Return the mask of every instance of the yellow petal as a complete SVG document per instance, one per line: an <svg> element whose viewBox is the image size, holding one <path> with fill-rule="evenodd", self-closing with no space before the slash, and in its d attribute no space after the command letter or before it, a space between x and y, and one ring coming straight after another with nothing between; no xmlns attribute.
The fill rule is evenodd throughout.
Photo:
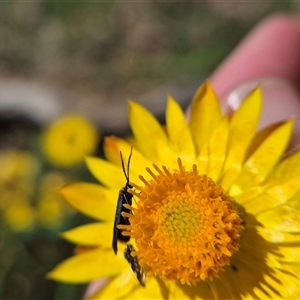
<svg viewBox="0 0 300 300"><path fill-rule="evenodd" d="M205 82L198 90L195 95L191 107L191 117L189 126L196 146L197 152L199 153L206 139L211 135L213 131L220 121L222 117L220 105L218 100L211 86L208 82Z"/></svg>
<svg viewBox="0 0 300 300"><path fill-rule="evenodd" d="M226 157L227 148L228 132L228 120L225 116L220 122L213 132L211 136L204 144L197 158L197 167L200 173L206 174L214 180L218 181L220 175L223 169L223 165Z"/></svg>
<svg viewBox="0 0 300 300"><path fill-rule="evenodd" d="M276 206L284 204L288 201L298 193L300 189L299 184L299 179L293 179L288 181L271 185L271 186L263 188L260 193L256 193L260 189L251 189L247 194L250 198L242 194L235 198L239 203L243 204L247 211L251 211L251 213L255 215ZM252 192L252 198L250 195Z"/></svg>
<svg viewBox="0 0 300 300"><path fill-rule="evenodd" d="M207 175L217 182L221 173L223 169L223 165L226 157L227 152L228 130L228 120L225 116L213 132L209 141L208 146L208 151L209 155L208 164Z"/></svg>
<svg viewBox="0 0 300 300"><path fill-rule="evenodd" d="M266 224L267 226L279 231L283 232L296 233L300 233L300 220L299 216L300 212L300 192L295 197L288 202L283 205L278 206L268 210L263 213L261 213L257 216L257 220L263 224Z"/></svg>
<svg viewBox="0 0 300 300"><path fill-rule="evenodd" d="M165 152L168 153L170 149L169 150L168 140L166 135L162 127L153 115L145 108L141 105L130 100L129 107L129 117L130 125L138 145L141 152L146 157L150 160L155 162L160 160L161 155Z"/></svg>
<svg viewBox="0 0 300 300"><path fill-rule="evenodd" d="M89 170L97 180L106 186L114 188L120 189L125 185L126 181L126 179L123 173L122 167L121 164L121 160L119 166L114 165L111 163L105 160L99 158L93 157L86 157L85 159Z"/></svg>
<svg viewBox="0 0 300 300"><path fill-rule="evenodd" d="M61 236L65 239L75 244L86 246L100 246L108 248L111 248L113 235L113 223L111 222L108 223L102 222L101 223L97 222L98 223L93 223L85 225L80 226L62 233L61 232Z"/></svg>
<svg viewBox="0 0 300 300"><path fill-rule="evenodd" d="M283 244L280 246L278 250L282 256L280 259L280 262L283 263L297 263L299 266L300 262L300 244L299 237L297 242L295 242Z"/></svg>
<svg viewBox="0 0 300 300"><path fill-rule="evenodd" d="M127 161L129 157L131 150L132 145L125 140L114 136L109 136L104 138L104 153L107 160L111 162L115 165L121 167L121 156L120 152L122 153L122 157L124 161L124 163L126 162L125 166L127 166ZM133 152L135 152L134 149Z"/></svg>
<svg viewBox="0 0 300 300"><path fill-rule="evenodd" d="M155 277L147 278L145 287L142 287L135 278L134 273L130 270L119 275L110 281L107 285L92 296L85 300L100 299L158 299L162 299L164 298L161 292L161 289L159 284Z"/></svg>
<svg viewBox="0 0 300 300"><path fill-rule="evenodd" d="M154 277L149 277L151 278L147 278L145 287L139 286L141 285L138 286L128 295L130 299L138 299L142 300L147 299L163 299L163 295L162 295L160 286L156 278Z"/></svg>
<svg viewBox="0 0 300 300"><path fill-rule="evenodd" d="M274 200L272 204L271 202L271 206L280 205L278 204L283 204L292 198L300 189L299 183L299 179L297 178L291 178L290 180L282 181L281 183L275 184L269 188L265 190L265 193L268 193Z"/></svg>
<svg viewBox="0 0 300 300"><path fill-rule="evenodd" d="M272 268L272 272L271 276L265 276L265 282L269 285L263 284L261 285L268 294L264 293L259 287L255 287L254 291L256 295L256 299L299 299L300 292L299 275L299 264L293 264L286 263L282 264L281 263L279 268Z"/></svg>
<svg viewBox="0 0 300 300"><path fill-rule="evenodd" d="M169 280L166 284L169 291L169 299L190 299L190 295L184 292L184 290L179 284L174 281Z"/></svg>
<svg viewBox="0 0 300 300"><path fill-rule="evenodd" d="M121 150L125 168L127 168L128 161L130 152L130 144L124 140L119 138L113 137L109 137L105 139L104 147L104 151L107 158L117 164L121 167L120 152ZM132 158L131 156L129 175L131 181L136 183L140 182L139 175L144 172L146 167L151 167L153 163L148 160L141 154L137 148L133 148L132 151Z"/></svg>
<svg viewBox="0 0 300 300"><path fill-rule="evenodd" d="M171 280L166 281L165 279L164 284L165 284L168 291L167 295L168 295L167 299L214 299L214 296L210 285L211 281L208 282L202 281L197 282L196 285L193 285L181 284L175 281Z"/></svg>
<svg viewBox="0 0 300 300"><path fill-rule="evenodd" d="M50 273L47 274L47 278L59 281L70 283L86 283L97 279L109 277L114 276L121 272L127 271L130 267L127 261L122 257L116 256L112 250L108 250L106 251L98 248L72 257L64 261L53 269Z"/></svg>
<svg viewBox="0 0 300 300"><path fill-rule="evenodd" d="M260 186L255 186L238 195L234 197L234 200L238 203L242 204L243 206L248 203L251 203L252 201L256 201L257 198L260 198L266 188L266 186L262 185Z"/></svg>
<svg viewBox="0 0 300 300"><path fill-rule="evenodd" d="M283 264L283 269L279 271L282 273L278 277L281 283L280 286L281 288L280 293L283 299L299 299L300 291L299 272L300 266L299 262L298 264L292 263L294 264L290 264L286 263L288 264ZM274 275L277 276L277 274Z"/></svg>
<svg viewBox="0 0 300 300"><path fill-rule="evenodd" d="M228 152L225 164L224 169L226 173L222 181L223 188L227 190L230 185L239 172L241 168L243 162L245 158L246 152L251 141L256 132L260 116L262 104L262 100L261 89L257 88L251 93L247 96L237 111L235 112L230 121L229 130L229 137Z"/></svg>
<svg viewBox="0 0 300 300"><path fill-rule="evenodd" d="M60 188L60 192L66 201L72 206L81 212L89 216L99 220L105 220L110 221L114 219L118 196L118 192L112 190L108 190L101 186L97 184L78 182L80 183L74 183L68 184Z"/></svg>
<svg viewBox="0 0 300 300"><path fill-rule="evenodd" d="M274 287L273 286L271 290L269 285L268 287L265 283L261 283L260 282L259 287L254 287L253 291L256 297L255 299L277 299L275 300L284 299L280 297L277 292L274 291Z"/></svg>
<svg viewBox="0 0 300 300"><path fill-rule="evenodd" d="M300 179L300 151L286 158L278 164L278 165L275 169L270 175L270 176L267 181L272 181L277 180L281 181L295 178Z"/></svg>
<svg viewBox="0 0 300 300"><path fill-rule="evenodd" d="M166 114L166 120L168 136L169 136L170 146L180 157L189 160L195 159L195 153L194 144L186 121L185 116L180 106L173 98L169 96L168 98L168 102Z"/></svg>
<svg viewBox="0 0 300 300"><path fill-rule="evenodd" d="M266 240L270 242L278 244L279 243L299 243L300 241L300 236L298 235L279 231L271 227L257 227L257 230L262 237ZM299 248L297 251L300 253Z"/></svg>
<svg viewBox="0 0 300 300"><path fill-rule="evenodd" d="M220 298L231 299L239 299L242 292L243 292L241 280L237 275L235 271L229 266L225 267L225 272L220 272L220 276L213 281L214 285L212 289L213 290L215 291L214 296L215 294L216 299L222 299ZM233 285L236 288L232 288Z"/></svg>
<svg viewBox="0 0 300 300"><path fill-rule="evenodd" d="M131 296L131 292L134 288L138 286L139 283L135 280L135 276L130 268L126 271L121 273L114 277L105 285L101 288L95 293L89 297L85 298L85 300L110 299L129 299Z"/></svg>
<svg viewBox="0 0 300 300"><path fill-rule="evenodd" d="M288 121L280 126L269 135L258 147L255 151L246 162L243 166L239 175L230 190L230 194L234 196L242 192L241 191L254 185L257 185L263 181L271 171L281 157L289 142L293 126L293 121Z"/></svg>
<svg viewBox="0 0 300 300"><path fill-rule="evenodd" d="M198 169L200 174L207 174L208 172L209 154L209 150L208 141L206 141L202 147L199 154L197 158L197 169Z"/></svg>

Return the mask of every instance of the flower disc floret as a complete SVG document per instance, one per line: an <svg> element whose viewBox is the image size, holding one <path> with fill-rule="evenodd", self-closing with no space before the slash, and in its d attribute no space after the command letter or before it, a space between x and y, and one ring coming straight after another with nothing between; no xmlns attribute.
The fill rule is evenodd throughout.
<svg viewBox="0 0 300 300"><path fill-rule="evenodd" d="M139 177L144 183L144 187L133 185L138 191L131 191L139 200L136 208L129 206L133 213L125 215L130 218L130 225L121 227L126 230L125 234L130 236L136 240L137 250L134 254L138 256L139 260L147 272L148 276L155 275L162 278L178 280L182 283L194 283L201 280L212 279L222 270L224 266L229 264L231 255L238 250L240 235L243 228L241 219L235 207L233 201L218 184L205 175L199 175L196 164L187 172L178 158L178 170L170 171L165 167L159 168L154 164L157 175L150 169L146 169L152 178L149 182L143 176Z"/></svg>

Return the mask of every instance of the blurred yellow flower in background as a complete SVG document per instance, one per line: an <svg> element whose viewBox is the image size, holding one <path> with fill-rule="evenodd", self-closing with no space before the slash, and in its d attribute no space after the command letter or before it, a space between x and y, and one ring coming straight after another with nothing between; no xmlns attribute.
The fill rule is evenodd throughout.
<svg viewBox="0 0 300 300"><path fill-rule="evenodd" d="M33 154L28 151L25 151L13 149L7 149L0 152L0 163L1 167L0 178L0 189L7 191L21 190L25 193L28 193L31 189L35 182L37 174L39 173L40 167L40 163ZM0 205L4 204L2 200Z"/></svg>
<svg viewBox="0 0 300 300"><path fill-rule="evenodd" d="M33 186L35 185L36 178L40 170L40 165L37 159L30 152L12 149L8 149L0 152L0 163L1 167L0 182L0 190L1 196L0 207L4 222L10 230L17 231L31 230L35 223L35 212L32 206L31 199L33 198L34 192Z"/></svg>
<svg viewBox="0 0 300 300"><path fill-rule="evenodd" d="M69 116L65 116L52 123L43 133L41 139L41 147L46 157L50 163L58 167L71 167L83 161L83 156L93 154L96 149L99 139L97 130L89 120L81 116L75 115L71 115Z"/></svg>
<svg viewBox="0 0 300 300"><path fill-rule="evenodd" d="M56 171L41 173L42 167L41 163L34 154L27 151L12 149L7 149L0 152L0 163L1 167L0 182L0 191L1 195L0 208L0 212L3 221L10 231L18 232L32 230L38 226L47 227L57 227L67 217L74 213L65 203L61 201L61 197L56 189L64 183L67 179L66 175Z"/></svg>
<svg viewBox="0 0 300 300"><path fill-rule="evenodd" d="M35 224L35 213L34 209L31 205L28 198L27 199L26 194L20 194L18 198L10 198L11 203L9 204L3 212L3 218L6 224L10 230L15 231L23 231L27 230L32 229ZM18 195L13 195L16 196Z"/></svg>
<svg viewBox="0 0 300 300"><path fill-rule="evenodd" d="M78 227L63 233L63 237L84 249L62 263L49 273L48 277L55 280L72 283L87 283L102 278L108 278L104 285L87 299L177 299L295 299L300 297L300 225L299 221L300 205L300 152L284 157L293 129L293 120L274 124L261 131L257 131L262 105L261 90L257 89L250 93L237 111L230 117L221 113L219 102L209 83L205 83L197 92L192 103L190 122L187 123L182 110L174 99L169 98L166 113L166 129L160 125L153 115L138 103L129 102L129 119L135 141L134 146L122 139L111 137L105 139L104 150L107 160L90 157L86 159L89 170L102 185L82 182L65 185L60 190L66 201L81 212L100 221ZM123 154L125 166L133 146L129 172L130 184L134 187L128 190L133 196L133 203L124 204L129 213L123 212L123 216L129 223L117 226L128 237L134 250L128 256L128 245L119 242L117 256L112 249L113 229L119 190L125 185L126 181L120 162L120 150Z"/></svg>
<svg viewBox="0 0 300 300"><path fill-rule="evenodd" d="M73 214L73 211L62 201L56 189L66 181L66 177L59 173L54 171L44 175L41 181L38 193L37 195L38 199L36 207L36 216L37 220L41 226L46 227L50 227L57 226L61 221L62 223L63 218Z"/></svg>

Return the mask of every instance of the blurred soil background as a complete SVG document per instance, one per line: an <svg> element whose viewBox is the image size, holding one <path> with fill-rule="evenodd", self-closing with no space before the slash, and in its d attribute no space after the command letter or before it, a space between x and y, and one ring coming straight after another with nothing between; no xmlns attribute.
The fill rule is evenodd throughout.
<svg viewBox="0 0 300 300"><path fill-rule="evenodd" d="M268 15L275 12L286 12L299 13L300 7L299 2L286 0L282 1L191 1L150 1L67 1L9 1L0 3L0 221L0 299L80 299L85 286L56 283L45 279L45 275L58 263L72 254L73 245L60 239L59 232L90 221L64 205L54 188L70 181L80 180L93 181L80 157L66 162L60 160L74 153L102 155L101 147L103 135L130 135L127 117L127 100L133 99L142 103L163 121L167 94L171 94L183 107L187 106L197 88L214 69L232 50L254 25ZM90 143L88 148L80 147Z"/></svg>

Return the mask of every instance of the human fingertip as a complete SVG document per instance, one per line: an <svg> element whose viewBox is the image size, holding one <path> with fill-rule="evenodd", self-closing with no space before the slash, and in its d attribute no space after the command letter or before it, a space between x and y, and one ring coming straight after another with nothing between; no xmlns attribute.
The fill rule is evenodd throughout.
<svg viewBox="0 0 300 300"><path fill-rule="evenodd" d="M273 77L282 78L300 86L300 22L295 16L284 14L274 14L261 21L245 38L225 61L215 70L210 79L218 95L222 97L236 86L246 81L264 77Z"/></svg>

